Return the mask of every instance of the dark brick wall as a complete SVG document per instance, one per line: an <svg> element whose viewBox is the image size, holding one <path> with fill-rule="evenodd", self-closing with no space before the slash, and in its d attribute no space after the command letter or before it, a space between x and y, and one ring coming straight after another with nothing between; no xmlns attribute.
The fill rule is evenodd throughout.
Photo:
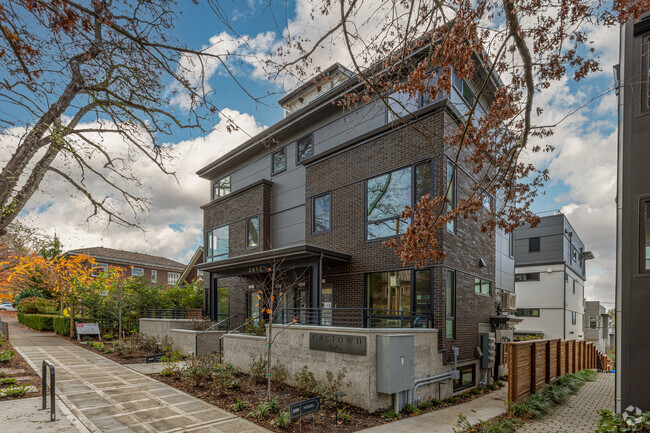
<svg viewBox="0 0 650 433"><path fill-rule="evenodd" d="M229 224L229 258L270 249L270 232L271 186L270 182L265 182L240 192L236 191L222 198L216 200L203 207L203 219L204 234L208 231ZM246 219L257 215L260 219L260 242L257 248L247 248L246 229ZM204 236L204 249L207 255L207 237Z"/></svg>
<svg viewBox="0 0 650 433"><path fill-rule="evenodd" d="M168 272L174 272L138 265L133 265L133 267L142 268L144 272L142 278L146 280L151 281L151 275L153 269L157 271L157 284L160 284L166 287L168 279ZM110 268L120 268L122 271L125 278L132 277L132 271L131 266L120 263L113 263L107 260L97 260L97 263L108 264ZM184 271L180 270L176 272L180 275Z"/></svg>

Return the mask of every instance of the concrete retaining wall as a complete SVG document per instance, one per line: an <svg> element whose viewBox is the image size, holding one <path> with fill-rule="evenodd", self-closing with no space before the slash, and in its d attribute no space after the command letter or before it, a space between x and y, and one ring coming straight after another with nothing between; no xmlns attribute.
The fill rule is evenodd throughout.
<svg viewBox="0 0 650 433"><path fill-rule="evenodd" d="M160 340L169 334L170 329L182 329L191 330L193 321L189 319L181 319L139 318L139 331L140 333L155 337Z"/></svg>
<svg viewBox="0 0 650 433"><path fill-rule="evenodd" d="M185 356L198 350L197 356L202 356L206 354L218 352L218 339L226 333L223 331L207 331L199 335L198 336L198 346L195 350L195 346L197 342L196 337L201 331L181 329L170 329L169 334L173 341L173 348Z"/></svg>
<svg viewBox="0 0 650 433"><path fill-rule="evenodd" d="M279 362L287 367L290 375L290 382L293 383L293 376L305 366L320 380L325 380L327 370L336 373L345 366L347 372L344 382L351 385L343 390L347 395L342 399L348 403L372 411L392 407L391 395L376 392L376 345L377 335L404 334L415 335L415 378L423 378L448 372L453 367L442 365L442 356L438 351L437 337L438 331L434 329L372 329L293 325L289 326L273 325L273 332L276 337L273 348L273 364ZM224 361L235 365L243 371L248 372L252 353L258 356L266 353L265 337L258 337L240 334L229 334L224 337ZM366 337L366 355L356 355L309 349L309 337L311 332ZM452 385L450 380L439 384L427 385L419 388L416 396L425 401L435 398L446 398L452 394Z"/></svg>

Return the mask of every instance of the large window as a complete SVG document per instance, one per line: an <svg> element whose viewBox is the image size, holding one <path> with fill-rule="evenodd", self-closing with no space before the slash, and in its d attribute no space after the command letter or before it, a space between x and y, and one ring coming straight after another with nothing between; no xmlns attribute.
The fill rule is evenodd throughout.
<svg viewBox="0 0 650 433"><path fill-rule="evenodd" d="M516 316L525 317L540 317L540 309L528 308L517 308L515 314Z"/></svg>
<svg viewBox="0 0 650 433"><path fill-rule="evenodd" d="M453 388L454 392L467 388L472 388L475 384L475 366L474 364L462 367L459 367L460 373L460 378L453 381Z"/></svg>
<svg viewBox="0 0 650 433"><path fill-rule="evenodd" d="M216 305L217 321L224 320L230 316L229 303L229 287L217 287L216 292Z"/></svg>
<svg viewBox="0 0 650 433"><path fill-rule="evenodd" d="M287 166L286 147L284 147L277 151L272 154L272 175L277 174L286 170Z"/></svg>
<svg viewBox="0 0 650 433"><path fill-rule="evenodd" d="M374 312L373 315L380 316L405 315L409 316L432 315L432 282L430 270L402 270L388 272L372 273L367 275L367 285L368 307L375 310L383 310ZM417 320L422 326L426 326L427 320ZM381 325L379 322L371 325Z"/></svg>
<svg viewBox="0 0 650 433"><path fill-rule="evenodd" d="M475 293L483 294L486 295L490 295L491 291L491 282L489 281L478 278L475 278Z"/></svg>
<svg viewBox="0 0 650 433"><path fill-rule="evenodd" d="M366 219L367 225L366 236L368 240L384 238L404 234L411 221L400 217L406 206L414 206L415 202L425 195L431 194L432 186L432 169L430 161L418 165L397 170L366 180Z"/></svg>
<svg viewBox="0 0 650 433"><path fill-rule="evenodd" d="M168 279L167 284L170 285L176 285L178 282L180 278L180 273L170 272L168 272Z"/></svg>
<svg viewBox="0 0 650 433"><path fill-rule="evenodd" d="M297 141L296 148L296 162L299 163L304 160L313 156L314 152L313 143L313 138L312 134L302 138Z"/></svg>
<svg viewBox="0 0 650 433"><path fill-rule="evenodd" d="M523 273L515 274L515 280L516 282L525 281L540 281L540 274L541 273L538 272L534 273Z"/></svg>
<svg viewBox="0 0 650 433"><path fill-rule="evenodd" d="M540 251L541 243L540 237L532 237L530 238L529 239L529 252L538 252Z"/></svg>
<svg viewBox="0 0 650 433"><path fill-rule="evenodd" d="M227 259L229 256L229 226L223 226L207 232L207 261L213 261Z"/></svg>
<svg viewBox="0 0 650 433"><path fill-rule="evenodd" d="M259 246L260 239L259 228L259 217L255 216L247 219L246 223L246 227L247 247L250 248L255 248Z"/></svg>
<svg viewBox="0 0 650 433"><path fill-rule="evenodd" d="M450 161L448 161L447 166L447 212L452 211L456 206L456 177L455 173L454 164ZM447 223L447 229L449 232L456 233L456 218Z"/></svg>
<svg viewBox="0 0 650 433"><path fill-rule="evenodd" d="M226 177L215 181L212 185L212 198L213 200L224 196L230 194L231 190L231 182L230 175Z"/></svg>
<svg viewBox="0 0 650 433"><path fill-rule="evenodd" d="M328 232L331 230L331 194L330 192L314 197L312 203L312 234L318 234Z"/></svg>
<svg viewBox="0 0 650 433"><path fill-rule="evenodd" d="M456 278L455 271L451 270L447 270L446 277L446 291L445 295L446 301L446 312L445 335L447 339L455 339L456 309Z"/></svg>

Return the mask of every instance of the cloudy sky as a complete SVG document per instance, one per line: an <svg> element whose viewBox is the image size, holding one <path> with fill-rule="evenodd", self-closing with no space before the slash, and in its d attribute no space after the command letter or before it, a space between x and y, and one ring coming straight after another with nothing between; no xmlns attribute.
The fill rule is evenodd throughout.
<svg viewBox="0 0 650 433"><path fill-rule="evenodd" d="M139 216L143 230L106 225L102 218L86 219L93 211L86 202L54 177L47 176L42 188L29 203L22 215L21 221L51 235L56 232L67 249L99 245L166 256L181 261L187 261L202 240L202 216L199 206L209 201L209 184L194 174L198 169L282 118L282 112L275 101L296 83L290 77L272 82L267 80L261 67L255 60L282 44L280 32L312 38L322 32L333 18L318 14L312 19L310 6L304 1L290 2L268 10L257 0L230 4L225 12L230 16L237 35L225 28L212 11L196 7L185 8L177 24L177 36L195 48L209 47L214 53L235 52L240 56L228 63L252 94L263 97L260 103L242 95L216 63L207 65L208 83L223 111L212 131L204 135L180 133L165 142L173 156L172 167L177 174L177 181L143 161L134 163L143 182L142 190L150 199L149 211ZM556 149L555 153L528 155L540 166L549 168L552 180L534 206L536 212L559 210L565 213L588 249L595 253L596 259L588 262L587 298L614 303L615 243L616 143L616 97L612 90L613 82L612 66L617 63L618 33L616 29L593 28L590 35L601 61L603 71L580 83L565 78L537 96L536 105L545 109L535 122L558 122L575 109L584 105L596 95L602 95L561 122L555 134L550 140ZM347 66L350 62L341 45L327 39L315 57L315 65L325 67L337 60ZM15 146L5 139L0 146L0 167ZM171 102L179 110L185 109L189 101L176 96ZM230 134L226 129L226 116L234 121L241 129ZM107 144L119 149L124 144L108 140ZM90 186L101 193L102 184ZM372 29L372 18L366 21Z"/></svg>

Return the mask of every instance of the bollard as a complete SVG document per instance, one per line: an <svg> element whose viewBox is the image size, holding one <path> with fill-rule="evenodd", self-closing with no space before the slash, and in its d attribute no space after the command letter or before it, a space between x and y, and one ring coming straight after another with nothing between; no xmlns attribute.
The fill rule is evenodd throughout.
<svg viewBox="0 0 650 433"><path fill-rule="evenodd" d="M55 406L55 368L53 364L47 360L43 360L42 367L42 408L43 410L47 409L46 388L47 390L47 371L49 368L50 376L50 396L51 404L50 417L50 421L56 421Z"/></svg>

